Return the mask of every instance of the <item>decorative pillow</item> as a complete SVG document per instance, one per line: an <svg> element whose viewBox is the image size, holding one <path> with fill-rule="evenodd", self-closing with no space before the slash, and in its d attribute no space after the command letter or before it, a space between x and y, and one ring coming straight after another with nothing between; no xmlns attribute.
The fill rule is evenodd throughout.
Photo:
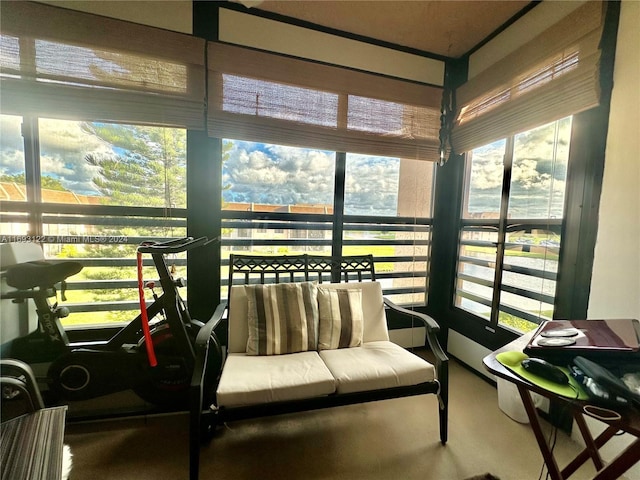
<svg viewBox="0 0 640 480"><path fill-rule="evenodd" d="M318 348L320 350L343 348L360 346L362 344L363 330L362 289L335 289L318 287L319 321Z"/></svg>
<svg viewBox="0 0 640 480"><path fill-rule="evenodd" d="M248 300L248 336L246 352L249 355L274 355L312 350L317 350L318 307L317 302L317 288L314 282L299 282L264 285L248 285L244 287Z"/></svg>

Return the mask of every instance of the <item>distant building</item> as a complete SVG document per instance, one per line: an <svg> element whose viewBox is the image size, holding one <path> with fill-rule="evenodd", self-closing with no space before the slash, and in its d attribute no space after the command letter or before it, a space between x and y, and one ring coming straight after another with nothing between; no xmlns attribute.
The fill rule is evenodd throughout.
<svg viewBox="0 0 640 480"><path fill-rule="evenodd" d="M307 239L319 240L331 237L331 230L308 229L274 228L270 229L258 227L259 228L252 228L256 222L255 220L247 220L248 224L248 228L239 228L223 231L223 236L227 238L247 240L248 239L294 239L296 240ZM229 211L258 212L269 213L314 214L320 215L325 214L329 215L333 213L333 207L329 205L300 204L294 205L281 205L250 203L225 202L222 210ZM325 247L319 246L305 246L305 250L321 250ZM233 247L234 250L248 250L247 246L238 245Z"/></svg>
<svg viewBox="0 0 640 480"><path fill-rule="evenodd" d="M64 190L58 190L41 188L42 202L45 203L85 204L96 205L101 204L102 197L98 196L85 195L77 194L73 192ZM27 201L26 185L13 182L0 182L0 200L5 201Z"/></svg>
<svg viewBox="0 0 640 480"><path fill-rule="evenodd" d="M87 205L100 205L103 197L79 194L69 191L41 188L42 203L78 204ZM40 233L43 235L59 237L91 235L96 227L79 224L66 225L68 224L49 223L43 225L45 231ZM13 182L0 182L0 201L27 202L26 185ZM2 222L2 234L12 236L28 235L34 233L29 231L29 226L26 214L23 221ZM47 254L54 255L61 247L61 243L57 241L56 245L47 245ZM55 215L55 213L48 214Z"/></svg>

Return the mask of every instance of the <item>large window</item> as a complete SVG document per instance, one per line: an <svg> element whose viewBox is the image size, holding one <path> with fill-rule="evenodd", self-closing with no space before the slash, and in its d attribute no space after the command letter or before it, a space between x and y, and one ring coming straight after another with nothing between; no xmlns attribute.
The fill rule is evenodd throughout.
<svg viewBox="0 0 640 480"><path fill-rule="evenodd" d="M456 279L455 305L485 321L490 329L498 325L523 333L534 328L542 321L553 318L554 305L563 220L572 117L569 117L473 150L468 156Z"/></svg>
<svg viewBox="0 0 640 480"><path fill-rule="evenodd" d="M186 235L184 215L186 204L186 131L182 129L108 123L20 117L1 115L3 135L0 139L0 175L3 206L3 220L0 226L1 241L34 241L42 244L46 259L76 259L85 265L81 272L69 279L67 299L71 315L62 320L65 326L95 324L131 320L139 307L137 300L135 258L136 246L143 240L177 237ZM184 274L185 258L171 258L177 275ZM143 275L148 279L155 279L157 275L149 261ZM37 145L28 152L25 156L25 145Z"/></svg>
<svg viewBox="0 0 640 480"><path fill-rule="evenodd" d="M346 154L346 171L344 201L343 254L371 253L379 260L376 264L376 272L388 296L400 304L426 304L431 236L432 201L435 167L433 163L406 159L354 154Z"/></svg>
<svg viewBox="0 0 640 480"><path fill-rule="evenodd" d="M377 258L376 271L386 293L401 303L424 304L426 299L434 164L430 162L357 154L340 154L336 152L226 139L223 143L222 186L223 221L222 226L222 297L226 296L226 263L229 253L290 254L308 253L330 255L337 252L345 255L372 254Z"/></svg>
<svg viewBox="0 0 640 480"><path fill-rule="evenodd" d="M223 211L222 246L222 257L227 260L229 253L287 254L292 255L311 252L330 255L331 251L331 216L333 212L334 192L335 152L242 141L228 139L223 141L222 207ZM222 277L226 279L226 267L222 272Z"/></svg>
<svg viewBox="0 0 640 480"><path fill-rule="evenodd" d="M78 259L85 268L69 280L68 305L71 314L63 324L101 324L131 319L137 312L135 253L137 245L144 240L177 237L186 235L186 130L205 130L205 40L198 37L33 2L10 2L2 7L0 43L0 110L1 114L0 161L2 216L0 233L10 235L2 240L35 241L42 244L46 259ZM184 270L185 258L170 259L179 276ZM144 279L156 277L151 259L147 259Z"/></svg>

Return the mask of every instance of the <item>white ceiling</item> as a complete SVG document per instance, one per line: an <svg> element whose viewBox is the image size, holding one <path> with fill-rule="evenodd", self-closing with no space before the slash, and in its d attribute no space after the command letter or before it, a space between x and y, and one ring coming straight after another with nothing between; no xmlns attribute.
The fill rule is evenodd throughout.
<svg viewBox="0 0 640 480"><path fill-rule="evenodd" d="M530 4L530 0L474 0L470 1L454 0L444 1L404 0L271 0L234 0L254 9L275 13L323 26L395 44L449 57L458 57L466 53L519 12Z"/></svg>

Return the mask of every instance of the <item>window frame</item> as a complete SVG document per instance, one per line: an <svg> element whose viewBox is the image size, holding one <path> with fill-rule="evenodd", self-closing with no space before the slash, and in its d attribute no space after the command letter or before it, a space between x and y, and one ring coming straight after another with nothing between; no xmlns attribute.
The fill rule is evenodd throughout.
<svg viewBox="0 0 640 480"><path fill-rule="evenodd" d="M575 116L570 167L568 178L567 203L570 207L566 213L563 237L565 245L560 260L556 313L559 318L584 318L586 314L598 221L598 211L604 165L604 153L608 126L609 100L612 80L619 5L614 3L608 7L603 44L603 98L600 106ZM452 309L451 301L457 248L456 233L459 227L455 212L460 212L463 173L461 156L456 156L440 169L437 175L433 223L435 227L432 242L429 301L426 310L435 316L444 329L451 327L474 339L474 329L464 316ZM189 162L187 188L190 208L186 212L189 235L198 236L205 235L214 240L219 237L221 226L220 197L209 193L210 181L220 185L220 162L221 140L208 137L205 132L188 130L187 155ZM206 321L215 307L216 293L220 291L219 277L207 264L220 265L219 250L215 241L206 247L196 250L188 259L189 276L194 280L189 283L189 304L194 317ZM218 5L198 2L194 17L194 34L210 40L218 40ZM498 331L485 338L486 332L480 331L477 337L478 341L489 347L497 347L515 338L514 333ZM466 65L452 67L459 70L451 76L447 73L447 85L452 86L460 75L465 76ZM468 56L458 61L447 61L447 71L455 64L467 64ZM30 150L38 145L26 145ZM33 215L40 214L37 207ZM27 184L32 187L27 176Z"/></svg>
<svg viewBox="0 0 640 480"><path fill-rule="evenodd" d="M536 229L542 229L560 234L564 225L564 212L561 219L550 217L546 218L528 217L509 217L509 206L514 198L512 176L515 163L517 143L515 138L520 134L515 134L504 139L504 149L502 163L502 179L498 219L474 219L461 212L456 267L456 284L466 275L459 272L464 261L462 252L464 245L468 245L470 241L462 239L464 232L476 229L487 229L497 234L495 241L482 241L483 244L492 244L496 248L494 261L488 260L489 264L493 263L493 280L484 282L475 282L479 277L468 278L471 282L478 285L483 284L492 291L490 303L483 302L484 298L476 298L475 301L490 307L489 319L461 307L456 307L471 314L479 321L485 321L485 329L490 331L499 327L511 330L509 326L503 325L500 318L502 313L512 309L521 315L515 315L532 323L541 323L545 319L530 315L519 307L510 307L505 300L505 295L512 293L524 298L533 299L536 295L540 299L549 296L540 292L529 291L504 282L505 275L518 270L528 276L523 269L512 266L507 260L507 249L510 244L508 240L509 233L518 227ZM463 205L465 210L468 206L471 182L472 155L466 155ZM550 279L557 283L558 275L545 269L540 275L530 275L534 278ZM454 305L459 299L469 298L455 286L454 291ZM562 119L547 125L556 124L556 128L560 127L559 122L566 120ZM564 195L563 213L566 209L566 195ZM524 333L514 329L514 333ZM535 128L526 132L535 132ZM561 243L558 249L563 249ZM555 303L555 293L552 302Z"/></svg>
<svg viewBox="0 0 640 480"><path fill-rule="evenodd" d="M207 282L189 282L187 297L194 318L206 320L210 315L209 310L225 297L219 293L226 280L220 274L225 265L221 250L223 246L233 245L235 241L224 238L222 234L225 225L238 224L243 228L263 228L269 221L289 223L288 229L305 230L310 223L324 222L327 234L324 239L300 239L293 243L327 246L332 255L341 255L345 247L365 248L369 245L381 244L382 240L344 239L344 231L373 230L383 232L411 232L415 235L432 234L432 217L419 218L396 216L378 218L375 214L344 215L345 178L347 154L336 152L336 170L333 177L335 185L333 198L334 212L321 214L245 212L224 211L219 193L222 183L222 169L213 167L216 162L206 161L199 167L211 169L211 176L203 175L201 170L194 169L191 160L195 147L201 148L196 161L218 157L222 159L222 141L214 141L201 132L187 131L187 192L190 208L172 208L171 224L185 229L189 236L205 236L218 241L189 253L186 260L180 260L180 265L186 264L191 278L207 275ZM25 177L31 193L26 202L2 202L3 211L8 213L5 218L24 213L29 235L42 235L48 223L62 222L69 216L82 215L99 223L102 217L122 218L123 224L145 222L144 218L127 220L127 217L158 217L163 208L119 205L72 205L42 202L41 193L39 117L23 117L22 135L25 148ZM427 253L418 257L400 254L377 259L382 263L419 262L428 266L422 271L413 270L400 272L399 277L419 279L412 285L386 285L388 295L417 295L422 297L417 305L423 308L428 296L429 239L414 238L412 245L427 249ZM103 331L106 338L113 329L121 326L120 322L94 324L70 325L65 326L74 341L85 339L83 331L92 336L98 331ZM108 301L103 304L69 304L70 312L136 310L138 303L133 301L117 306ZM78 260L87 266L99 266L112 267L133 265L134 258L111 259L91 258ZM216 199L210 209L206 204L192 203L194 187L207 189L206 200ZM236 244L277 244L283 242L277 240L248 238ZM71 279L70 289L91 290L90 281L80 281L76 287ZM407 239L389 239L385 244L400 246L407 245ZM206 221L206 231L199 230L204 216L210 220L213 214L217 222ZM380 272L380 280L394 278L394 272ZM131 288L132 280L118 282L118 288ZM144 238L128 238L125 243L136 244ZM58 243L61 239L51 236L52 242Z"/></svg>
<svg viewBox="0 0 640 480"><path fill-rule="evenodd" d="M16 220L26 226L26 235L15 235L23 239L42 239L43 246L50 245L127 245L133 248L151 236L131 236L94 233L66 235L59 232L46 233L52 226L69 225L82 225L90 227L109 227L117 219L120 226L137 228L156 224L156 219L163 218L169 228L186 231L187 225L187 209L179 207L171 208L122 205L101 205L45 202L42 198L41 120L46 118L24 115L22 119L21 135L24 147L24 167L27 196L26 201L0 201L0 209L3 213L1 225ZM139 299L118 301L88 302L73 303L71 299L66 306L72 315L91 312L126 312L127 321L135 317L139 308ZM68 290L130 289L132 293L137 290L137 282L134 276L109 282L71 278L66 285ZM96 257L85 257L73 258L86 267L135 268L136 260L133 255L118 258ZM123 322L115 321L64 325L72 341L78 341L77 332L103 331L110 332L115 328L122 328ZM187 264L185 258L176 258L173 263L180 268ZM143 266L153 267L152 258L143 258ZM159 242L169 238L164 236L156 236ZM79 223L78 216L86 219L86 223ZM97 287L91 289L91 282ZM8 233L9 239L15 236ZM56 257L47 259L56 261Z"/></svg>
<svg viewBox="0 0 640 480"><path fill-rule="evenodd" d="M562 244L558 261L558 269L553 319L586 319L598 222L598 210L602 185L609 106L606 101L600 106L573 116L567 175L565 211L561 228ZM434 212L434 230L429 300L426 311L437 319L444 328L450 328L488 349L494 350L516 339L520 334L501 325L488 325L485 320L455 306L454 302L459 233L463 223L462 212L466 166L466 155L458 155L451 158L439 171L436 186L436 208Z"/></svg>
<svg viewBox="0 0 640 480"><path fill-rule="evenodd" d="M607 137L620 5L609 2L607 8L601 43L600 87L601 93L600 105L589 110L573 115L570 152L568 164L564 222L561 233L564 245L560 251L554 313L554 319L585 319L587 314L598 226L599 207L604 173ZM489 350L495 350L516 339L520 335L501 327L489 330L472 315L453 306L458 235L463 197L464 155L452 155L444 166L439 169L436 185L429 302L425 310L439 322L447 336L450 328ZM470 51L466 56L446 62L447 87L453 88L467 79Z"/></svg>
<svg viewBox="0 0 640 480"><path fill-rule="evenodd" d="M234 248L243 247L239 254L251 248L277 248L281 246L299 248L306 246L324 247L326 254L337 256L350 254L349 250L379 245L403 248L407 245L427 249L425 254L378 256L375 260L380 264L401 264L413 261L414 268L396 273L379 271L376 276L379 281L391 283L396 278L401 280L399 285L382 285L385 295L407 296L391 298L398 304L424 309L428 298L431 236L433 228L432 216L378 216L374 214L348 214L344 212L346 189L345 181L348 161L348 153L333 150L335 157L333 202L331 211L323 213L301 213L222 209L220 214L221 230L234 229L238 231L245 228L254 232L242 241L220 234L221 301L225 299L227 282L223 271L227 266L226 254ZM305 231L312 223L314 230L326 232L325 238L319 239L274 239L254 234L261 228L272 228L280 222L286 222L285 231ZM389 241L345 238L345 233L359 231L411 233L415 236L411 241L400 238ZM434 183L426 190L430 197L430 210L433 204ZM430 177L434 182L437 177L435 163L427 162L433 171ZM222 150L215 150L222 165ZM413 285L405 284L408 279L416 279ZM398 161L419 162L413 159L400 159ZM418 270L414 265L424 265L424 269ZM257 141L251 143L262 144L268 143ZM222 139L222 143L234 139ZM398 182L405 178L399 175ZM402 187L398 184L398 194ZM419 238L425 235L429 238Z"/></svg>

